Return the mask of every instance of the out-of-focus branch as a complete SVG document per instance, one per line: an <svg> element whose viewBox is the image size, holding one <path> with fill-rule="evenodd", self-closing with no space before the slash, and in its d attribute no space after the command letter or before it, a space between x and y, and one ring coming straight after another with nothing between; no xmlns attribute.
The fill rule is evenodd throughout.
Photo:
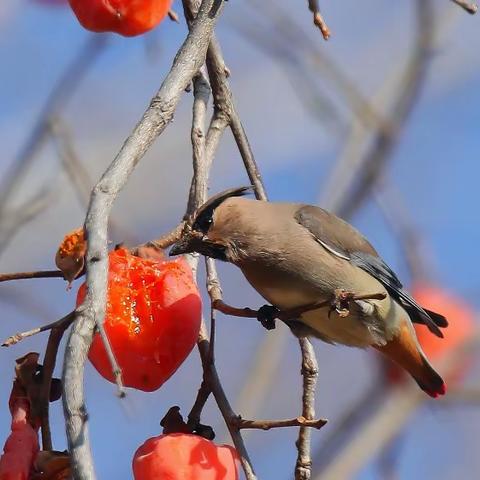
<svg viewBox="0 0 480 480"><path fill-rule="evenodd" d="M319 474L317 480L336 480L340 478L352 478L370 460L378 455L391 440L397 436L416 409L429 398L413 382L409 385L403 385L397 388L392 388L382 404L377 410L375 414L360 430L356 431L347 445L337 454L332 463ZM469 354L473 349L480 347L480 332L478 328L470 337L444 357L436 366L443 376L448 377L452 375L465 360L465 356ZM439 400L440 405L444 401Z"/></svg>
<svg viewBox="0 0 480 480"><path fill-rule="evenodd" d="M331 424L331 428L326 432L320 447L316 449L314 456L315 460L315 472L321 472L330 463L348 439L352 432L360 428L364 421L368 419L372 412L376 411L385 393L386 388L384 384L377 381L370 385L360 398L355 400L341 417Z"/></svg>
<svg viewBox="0 0 480 480"><path fill-rule="evenodd" d="M278 3L271 0L248 0L254 6L255 14L248 22L252 25L247 31L245 26L235 23L235 27L244 33L245 40L254 41L257 47L268 48L280 62L292 63L292 68L298 68L303 64L305 72L313 67L320 74L322 79L330 83L332 87L340 93L350 108L365 126L373 128L380 128L388 132L392 127L380 113L370 104L354 82L346 75L335 61L331 59L319 45L312 41L308 34L300 26L296 24L290 12L285 11ZM260 14L268 20L268 25L274 25L267 32L263 26L253 27L253 20ZM270 38L275 38L274 43ZM321 120L325 121L323 115ZM253 37L249 33L254 33ZM317 94L314 98L318 98Z"/></svg>
<svg viewBox="0 0 480 480"><path fill-rule="evenodd" d="M53 187L47 186L34 195L21 205L12 210L2 212L0 206L0 255L2 254L12 239L19 229L34 219L50 206L56 196L56 192Z"/></svg>
<svg viewBox="0 0 480 480"><path fill-rule="evenodd" d="M56 114L63 108L73 95L89 70L107 43L108 35L96 35L90 36L77 54L68 65L47 99L29 136L20 152L8 171L4 176L0 185L0 216L2 218L10 196L17 188L24 174L30 166L38 150L44 143L48 134L48 124L51 117Z"/></svg>
<svg viewBox="0 0 480 480"><path fill-rule="evenodd" d="M49 129L59 156L63 168L69 180L75 191L79 202L82 207L86 209L88 206L91 190L94 183L85 167L78 157L74 144L72 135L64 121L58 116L50 118L49 125ZM110 228L113 232L113 234L121 238L122 242L130 243L134 243L133 235L124 228L120 226L118 221L112 216L109 220L109 224Z"/></svg>
<svg viewBox="0 0 480 480"><path fill-rule="evenodd" d="M390 124L395 127L387 132L383 129L379 129L375 134L371 147L358 165L351 190L343 195L338 194L339 204L334 210L343 218L351 218L352 214L359 209L367 197L372 187L385 170L386 163L398 142L402 128L414 107L427 77L427 72L435 37L434 20L434 14L432 5L430 1L418 0L416 4L417 8L417 15L416 40L412 47L412 53L399 90L396 99L392 102Z"/></svg>
<svg viewBox="0 0 480 480"><path fill-rule="evenodd" d="M71 133L59 116L51 117L48 123L48 127L52 137L63 168L77 196L79 202L84 208L88 203L93 183L87 171L79 159L75 150Z"/></svg>
<svg viewBox="0 0 480 480"><path fill-rule="evenodd" d="M109 214L118 193L127 181L132 171L156 138L160 135L173 118L173 114L182 94L203 63L216 21L222 12L223 0L203 0L197 17L185 41L181 47L168 74L144 115L125 142L120 151L93 190L85 224L88 240L88 246L86 258L87 278L87 294L85 302L78 311L78 317L70 333L65 354L63 377L64 391L63 399L68 441L72 462L72 470L75 480L93 480L95 476L89 443L83 387L84 366L88 350L92 340L94 326L98 327L104 343L109 344L103 328L106 299L108 267L107 227ZM120 384L120 373L118 366L114 374Z"/></svg>
<svg viewBox="0 0 480 480"><path fill-rule="evenodd" d="M405 205L401 194L392 182L387 182L384 177L374 191L374 198L378 206L382 212L390 228L397 238L402 249L403 255L412 280L417 281L426 280L428 275L434 270L427 251L424 247L422 236L410 215Z"/></svg>

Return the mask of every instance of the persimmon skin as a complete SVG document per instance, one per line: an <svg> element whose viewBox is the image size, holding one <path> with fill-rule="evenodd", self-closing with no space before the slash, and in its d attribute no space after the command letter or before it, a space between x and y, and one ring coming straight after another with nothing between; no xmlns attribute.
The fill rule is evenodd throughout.
<svg viewBox="0 0 480 480"><path fill-rule="evenodd" d="M171 6L172 0L69 0L70 5L81 25L88 30L96 32L115 32L128 37L139 35L144 33L152 29L156 26L166 17Z"/></svg>
<svg viewBox="0 0 480 480"><path fill-rule="evenodd" d="M417 336L422 347L427 356L435 361L441 358L454 349L468 337L472 332L475 326L474 313L472 309L465 301L446 290L429 284L417 284L412 287L412 293L417 301L424 307L437 311L446 317L449 322L449 326L443 330L444 338L439 338L431 334L425 325L415 325Z"/></svg>
<svg viewBox="0 0 480 480"><path fill-rule="evenodd" d="M196 435L180 433L175 433L149 438L136 452L133 459L132 466L135 480L239 480L237 467L238 455L233 447L224 445L218 446L212 442Z"/></svg>
<svg viewBox="0 0 480 480"><path fill-rule="evenodd" d="M107 305L104 326L116 359L122 371L122 380L126 386L145 391L156 391L180 366L195 346L199 331L201 319L201 299L189 266L183 258L173 260L155 261L140 258L131 254L124 248L109 253L109 272ZM100 374L111 382L115 382L109 360L98 332L94 337L89 353L89 359ZM86 288L84 283L77 293L77 306L83 302Z"/></svg>
<svg viewBox="0 0 480 480"><path fill-rule="evenodd" d="M0 480L27 480L30 476L30 474L34 460L39 450L38 435L37 431L28 423L27 418L30 407L28 400L19 398L21 399L15 399L11 408L12 415L11 432L4 445L4 452L0 459Z"/></svg>

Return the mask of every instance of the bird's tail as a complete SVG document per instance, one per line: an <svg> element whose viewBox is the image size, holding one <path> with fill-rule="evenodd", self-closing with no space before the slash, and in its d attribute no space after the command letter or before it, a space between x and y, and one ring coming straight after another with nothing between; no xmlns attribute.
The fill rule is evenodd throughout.
<svg viewBox="0 0 480 480"><path fill-rule="evenodd" d="M375 348L409 372L421 389L434 398L445 394L446 390L446 386L442 378L430 364L417 341L414 330L411 327L409 321L405 319L402 323L397 335L383 346L375 346Z"/></svg>

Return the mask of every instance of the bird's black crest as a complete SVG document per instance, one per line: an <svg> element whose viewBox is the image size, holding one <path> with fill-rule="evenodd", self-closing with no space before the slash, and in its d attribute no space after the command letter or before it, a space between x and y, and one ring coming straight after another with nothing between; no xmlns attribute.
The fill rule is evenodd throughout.
<svg viewBox="0 0 480 480"><path fill-rule="evenodd" d="M246 195L254 188L251 186L244 186L242 187L232 188L219 193L213 196L209 199L196 211L192 220L193 222L192 228L196 231L201 231L206 233L211 223L214 210L227 199L231 197L238 197Z"/></svg>

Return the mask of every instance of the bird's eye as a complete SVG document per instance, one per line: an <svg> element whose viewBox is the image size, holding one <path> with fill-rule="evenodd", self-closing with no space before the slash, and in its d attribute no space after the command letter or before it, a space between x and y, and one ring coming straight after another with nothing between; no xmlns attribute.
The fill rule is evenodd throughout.
<svg viewBox="0 0 480 480"><path fill-rule="evenodd" d="M213 220L211 216L207 216L209 217L198 218L196 222L195 221L194 229L199 230L202 232L206 233L209 229L213 223Z"/></svg>

